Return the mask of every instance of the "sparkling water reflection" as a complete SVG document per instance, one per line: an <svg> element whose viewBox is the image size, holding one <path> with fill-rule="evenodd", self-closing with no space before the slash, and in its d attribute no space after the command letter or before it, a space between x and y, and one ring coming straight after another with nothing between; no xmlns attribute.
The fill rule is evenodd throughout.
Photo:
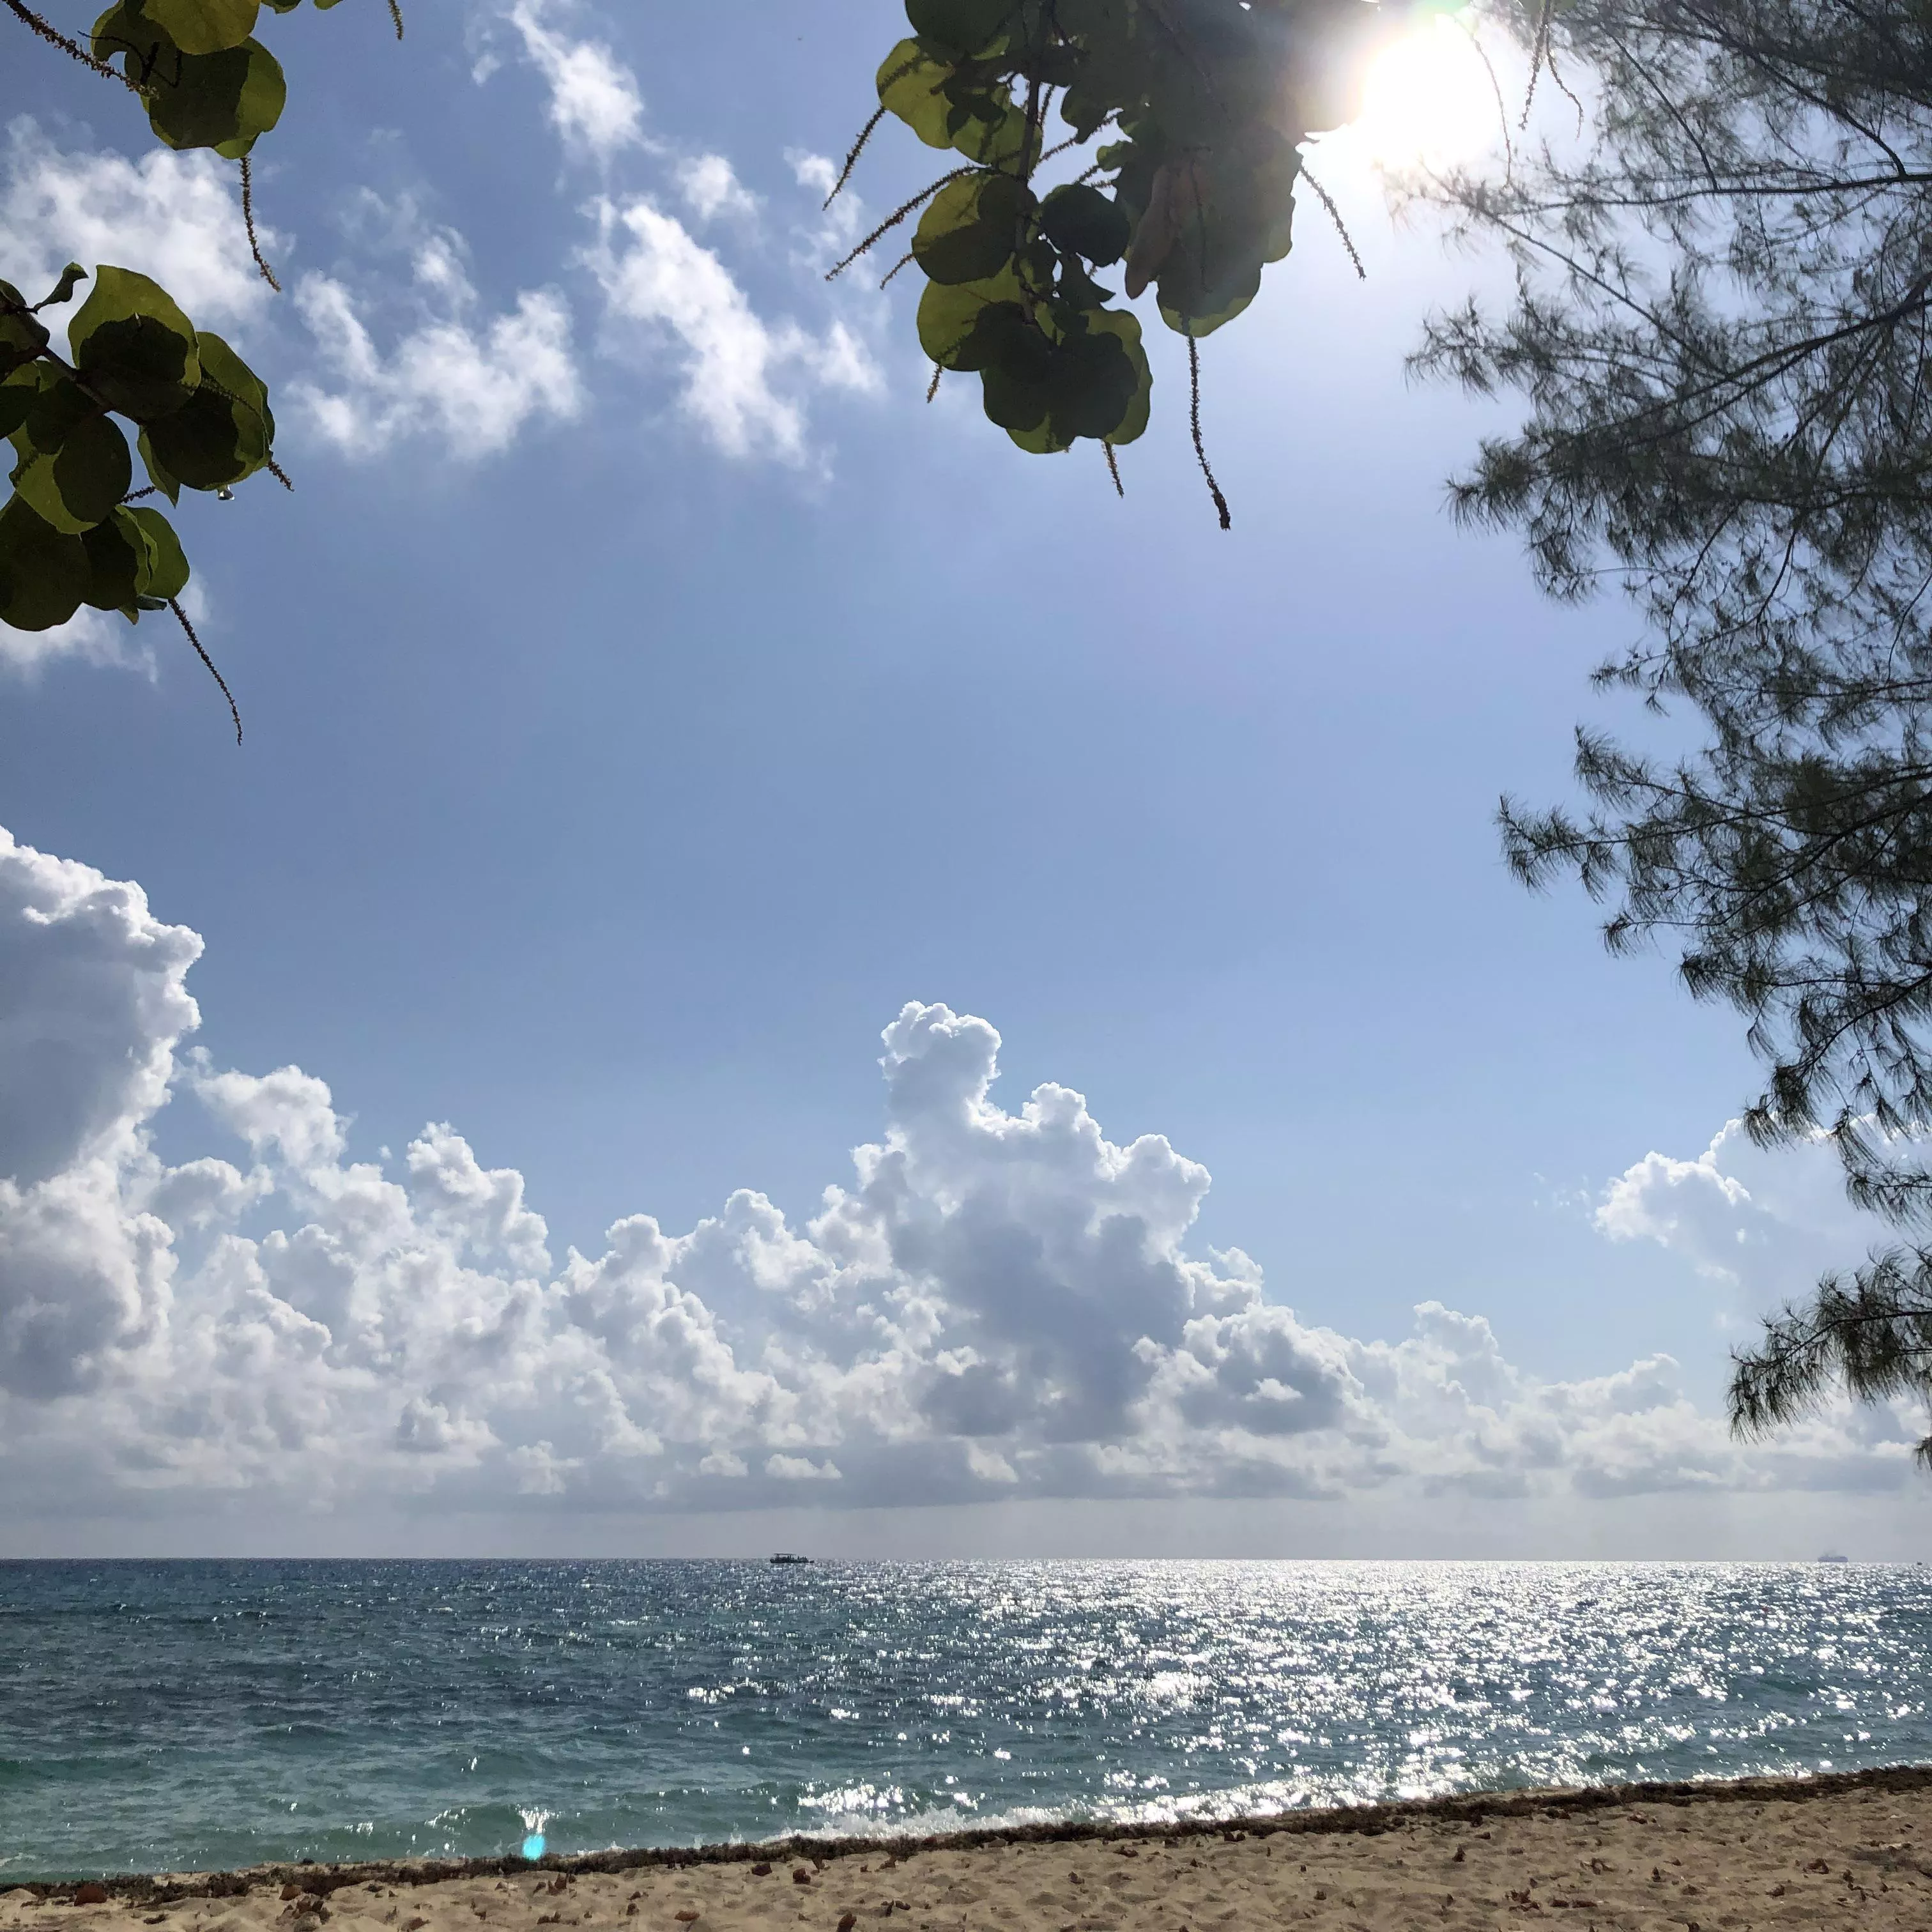
<svg viewBox="0 0 1932 1932"><path fill-rule="evenodd" d="M551 1851L824 1831L926 1829L1002 1819L1216 1814L1492 1786L1785 1772L1932 1759L1932 1572L1882 1567L1211 1564L823 1565L494 1563L0 1564L0 1876L233 1865L271 1858L501 1853L541 1835Z"/></svg>

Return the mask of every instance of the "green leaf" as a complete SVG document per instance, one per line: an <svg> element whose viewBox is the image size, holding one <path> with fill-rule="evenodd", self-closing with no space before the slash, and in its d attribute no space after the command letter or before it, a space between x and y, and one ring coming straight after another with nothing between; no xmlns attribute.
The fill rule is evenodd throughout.
<svg viewBox="0 0 1932 1932"><path fill-rule="evenodd" d="M143 428L137 438L136 446L151 484L167 497L172 505L178 503L182 482L170 472L154 453L147 431Z"/></svg>
<svg viewBox="0 0 1932 1932"><path fill-rule="evenodd" d="M142 422L163 416L186 404L202 379L196 335L190 320L158 284L136 272L103 264L98 270L94 289L68 326L68 338L75 364L89 387L112 408Z"/></svg>
<svg viewBox="0 0 1932 1932"><path fill-rule="evenodd" d="M275 126L286 102L286 80L279 64L266 47L250 38L238 46L206 55L187 55L161 63L147 98L152 129L166 145L178 149L210 148L231 160L246 155L260 135Z"/></svg>
<svg viewBox="0 0 1932 1932"><path fill-rule="evenodd" d="M929 284L922 296L917 313L917 329L921 346L931 360L952 370L976 368L970 349L985 312L991 305L1009 306L1023 319L1020 286L1010 268L986 281L968 284Z"/></svg>
<svg viewBox="0 0 1932 1932"><path fill-rule="evenodd" d="M0 622L25 631L41 631L68 621L79 608L91 581L92 568L80 538L56 531L16 494L0 508Z"/></svg>
<svg viewBox="0 0 1932 1932"><path fill-rule="evenodd" d="M149 549L145 573L137 587L140 594L165 600L178 596L190 580L190 568L176 531L160 511L140 505L121 513L133 518L142 531Z"/></svg>
<svg viewBox="0 0 1932 1932"><path fill-rule="evenodd" d="M1139 370L1121 338L1112 333L1082 331L1055 344L1041 334L1024 356L1011 357L982 372L985 412L1030 450L1043 453L1066 449L1078 437L1109 438L1123 424L1138 388Z"/></svg>
<svg viewBox="0 0 1932 1932"><path fill-rule="evenodd" d="M1010 176L982 173L968 176L947 184L933 200L922 218L911 245L914 257L931 280L956 284L982 281L995 274L1010 260L1022 237L1022 224L1034 206L1032 194Z"/></svg>
<svg viewBox="0 0 1932 1932"><path fill-rule="evenodd" d="M90 578L82 601L95 608L134 613L148 564L149 547L146 536L129 511L118 508L111 516L84 532L80 538L89 564Z"/></svg>
<svg viewBox="0 0 1932 1932"><path fill-rule="evenodd" d="M130 78L138 78L151 49L158 51L164 46L166 38L142 21L138 4L129 4L129 0L117 0L98 17L91 32L90 44L94 57L105 62L124 56Z"/></svg>
<svg viewBox="0 0 1932 1932"><path fill-rule="evenodd" d="M981 52L1020 10L1020 0L906 0L905 12L915 34L924 40L963 56Z"/></svg>
<svg viewBox="0 0 1932 1932"><path fill-rule="evenodd" d="M196 333L198 356L204 381L211 381L259 419L262 425L261 452L265 459L272 440L273 424L266 386L223 338L212 332L202 331Z"/></svg>
<svg viewBox="0 0 1932 1932"><path fill-rule="evenodd" d="M42 308L64 304L70 299L79 283L87 279L88 271L79 263L70 262L64 267L54 286L37 307Z"/></svg>
<svg viewBox="0 0 1932 1932"><path fill-rule="evenodd" d="M76 536L106 518L127 494L131 481L131 460L124 434L108 416L96 413L70 428L55 452L38 451L15 470L14 481L17 491L41 518L57 530Z"/></svg>
<svg viewBox="0 0 1932 1932"><path fill-rule="evenodd" d="M171 478L190 488L206 490L231 486L265 466L271 452L274 426L262 384L220 337L202 331L196 337L202 375L202 385L186 406L146 425L142 440L143 454L152 474L155 463Z"/></svg>
<svg viewBox="0 0 1932 1932"><path fill-rule="evenodd" d="M8 386L26 388L28 393L26 409L17 424L10 432L10 440L23 461L56 453L76 426L100 415L101 404L62 369L49 362L39 362L15 372Z"/></svg>
<svg viewBox="0 0 1932 1932"><path fill-rule="evenodd" d="M39 392L32 370L17 371L0 381L0 435L12 440L22 428Z"/></svg>
<svg viewBox="0 0 1932 1932"><path fill-rule="evenodd" d="M897 44L880 66L876 80L880 103L902 121L928 146L945 148L952 145L952 136L946 123L950 106L940 90L952 74L952 68L932 58L914 39L907 38Z"/></svg>
<svg viewBox="0 0 1932 1932"><path fill-rule="evenodd" d="M207 55L240 46L253 33L259 11L259 0L140 0L140 14L160 28L185 55Z"/></svg>
<svg viewBox="0 0 1932 1932"><path fill-rule="evenodd" d="M46 347L50 339L48 331L28 310L20 291L10 284L0 280L0 379L38 357Z"/></svg>
<svg viewBox="0 0 1932 1932"><path fill-rule="evenodd" d="M1300 163L1294 149L1272 128L1251 125L1242 130L1242 140L1195 177L1206 184L1198 214L1180 224L1174 244L1160 268L1157 286L1161 312L1171 328L1202 338L1243 312L1258 293L1264 267L1286 256L1292 247L1294 185Z"/></svg>
<svg viewBox="0 0 1932 1932"><path fill-rule="evenodd" d="M1109 310L1088 316L1088 326L1090 331L1111 334L1120 341L1137 374L1134 392L1115 427L1106 433L1104 440L1118 446L1136 440L1145 430L1150 416L1151 371L1144 350L1141 321L1131 310Z"/></svg>
<svg viewBox="0 0 1932 1932"><path fill-rule="evenodd" d="M1077 254L1100 267L1117 262L1126 252L1132 230L1126 213L1113 198L1088 184L1076 183L1058 187L1048 194L1041 207L1040 226L1046 235L1060 249Z"/></svg>

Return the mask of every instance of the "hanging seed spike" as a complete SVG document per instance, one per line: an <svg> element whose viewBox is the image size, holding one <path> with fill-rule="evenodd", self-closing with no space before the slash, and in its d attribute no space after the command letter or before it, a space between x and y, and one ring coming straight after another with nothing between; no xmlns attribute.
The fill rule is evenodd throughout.
<svg viewBox="0 0 1932 1932"><path fill-rule="evenodd" d="M936 396L944 370L943 365L934 362L932 379L926 392L926 400L929 405Z"/></svg>
<svg viewBox="0 0 1932 1932"><path fill-rule="evenodd" d="M266 460L265 466L287 491L292 493L295 488L291 480L274 458L271 456Z"/></svg>
<svg viewBox="0 0 1932 1932"><path fill-rule="evenodd" d="M914 261L915 258L912 252L908 250L894 265L878 285L882 292L904 267Z"/></svg>
<svg viewBox="0 0 1932 1932"><path fill-rule="evenodd" d="M1215 478L1205 450L1201 426L1198 345L1190 329L1187 334L1190 384L1190 423L1192 441L1198 460L1217 511L1221 529L1225 531L1231 529L1231 514L1226 499Z"/></svg>
<svg viewBox="0 0 1932 1932"><path fill-rule="evenodd" d="M872 248L884 235L901 223L951 182L970 174L986 172L971 165L954 170L929 185L896 210L823 277L828 282L834 279Z"/></svg>
<svg viewBox="0 0 1932 1932"><path fill-rule="evenodd" d="M394 26L395 38L400 42L404 38L404 23L399 0L388 0L389 14Z"/></svg>
<svg viewBox="0 0 1932 1932"><path fill-rule="evenodd" d="M1458 14L1452 16L1465 33L1483 63L1491 85L1498 116L1498 122L1505 150L1505 181L1514 178L1514 145L1511 138L1507 106L1499 81L1489 56L1474 29Z"/></svg>
<svg viewBox="0 0 1932 1932"><path fill-rule="evenodd" d="M1519 125L1519 131L1526 131L1533 105L1539 74L1547 61L1550 38L1555 0L1543 0L1532 50L1532 63Z"/></svg>
<svg viewBox="0 0 1932 1932"><path fill-rule="evenodd" d="M1304 166L1299 170L1300 178L1306 182L1320 200L1343 243L1346 250L1360 280L1366 280L1366 269L1336 205L1327 190L1312 172Z"/></svg>
<svg viewBox="0 0 1932 1932"><path fill-rule="evenodd" d="M1112 442L1103 440L1102 445L1108 468L1118 497L1124 500L1124 489L1118 466L1116 452Z"/></svg>
<svg viewBox="0 0 1932 1932"><path fill-rule="evenodd" d="M1577 118L1577 132L1580 136L1582 134L1586 122L1584 104L1561 75L1555 60L1553 40L1546 45L1544 58L1546 68L1552 82L1574 107Z"/></svg>
<svg viewBox="0 0 1932 1932"><path fill-rule="evenodd" d="M138 95L142 90L130 77L99 59L24 4L22 0L0 0L5 7L38 36L68 53L72 58L104 76L118 81Z"/></svg>
<svg viewBox="0 0 1932 1932"><path fill-rule="evenodd" d="M822 205L822 212L827 210L848 182L868 141L888 111L882 103L866 124L848 152L841 172Z"/></svg>
<svg viewBox="0 0 1932 1932"><path fill-rule="evenodd" d="M281 292L281 285L263 255L258 237L254 211L250 162L248 156L244 154L239 161L242 213L253 258L262 279L277 292Z"/></svg>
<svg viewBox="0 0 1932 1932"><path fill-rule="evenodd" d="M170 598L167 603L199 656L226 699L234 724L238 746L242 742L243 733L241 717L232 692L202 644L178 598Z"/></svg>

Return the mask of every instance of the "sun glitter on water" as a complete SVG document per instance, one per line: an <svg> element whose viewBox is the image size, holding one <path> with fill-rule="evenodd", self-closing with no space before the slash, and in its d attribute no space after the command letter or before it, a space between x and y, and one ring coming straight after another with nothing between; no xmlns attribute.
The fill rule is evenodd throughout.
<svg viewBox="0 0 1932 1932"><path fill-rule="evenodd" d="M1348 142L1366 158L1388 168L1446 165L1471 160L1502 137L1496 83L1480 52L1458 20L1438 10L1423 13L1373 58L1364 82L1361 112L1346 132Z"/></svg>

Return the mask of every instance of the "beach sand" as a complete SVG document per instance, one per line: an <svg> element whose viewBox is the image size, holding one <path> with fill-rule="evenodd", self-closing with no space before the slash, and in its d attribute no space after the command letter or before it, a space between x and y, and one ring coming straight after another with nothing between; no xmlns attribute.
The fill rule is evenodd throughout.
<svg viewBox="0 0 1932 1932"><path fill-rule="evenodd" d="M249 1873L16 1888L0 1895L0 1932L532 1932L549 1926L608 1932L872 1932L884 1921L914 1932L1247 1932L1282 1925L1340 1932L1516 1932L1532 1922L1603 1932L1760 1932L1761 1928L1862 1928L1862 1932L1932 1932L1932 1770L1900 1770L1803 1780L1502 1794L1202 1826L1098 1829L1057 1826L916 1840L809 1840L676 1852L609 1852L578 1859L263 1868Z"/></svg>

